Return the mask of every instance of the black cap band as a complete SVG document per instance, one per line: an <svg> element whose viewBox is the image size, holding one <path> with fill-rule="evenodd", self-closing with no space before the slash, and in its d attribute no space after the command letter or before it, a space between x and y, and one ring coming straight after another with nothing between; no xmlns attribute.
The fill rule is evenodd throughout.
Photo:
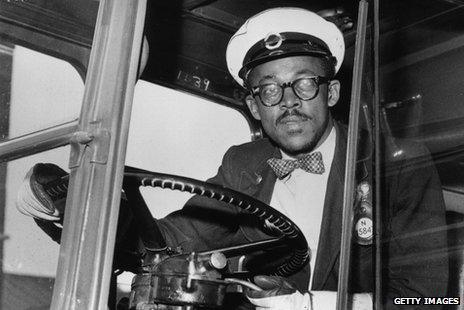
<svg viewBox="0 0 464 310"><path fill-rule="evenodd" d="M239 72L239 77L245 80L248 72L253 68L258 65L268 61L284 57L306 55L330 59L336 64L336 60L333 56L325 42L318 38L307 34L294 32L283 32L285 33L280 33L268 35L265 39L261 40L252 46L244 57L243 65Z"/></svg>

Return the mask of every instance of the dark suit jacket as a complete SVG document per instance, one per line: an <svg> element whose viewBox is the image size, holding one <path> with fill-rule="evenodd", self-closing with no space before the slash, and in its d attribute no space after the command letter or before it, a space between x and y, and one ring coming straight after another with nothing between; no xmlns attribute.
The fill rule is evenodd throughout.
<svg viewBox="0 0 464 310"><path fill-rule="evenodd" d="M447 256L439 253L431 258L429 251L446 247L446 232L435 228L445 227L444 216L444 207L439 180L426 150L418 145L396 144L395 157L389 150L385 152L388 163L385 167L385 190L382 198L384 208L383 237L384 295L388 305L393 297L430 296L444 296L446 292L448 267ZM175 212L158 221L169 245L181 247L185 251L197 251L224 247L267 238L269 237L256 227L246 213L235 207L206 198L196 196L189 200L183 209ZM336 124L337 136L335 153L329 177L324 207L318 250L312 282L312 290L337 290L340 246L346 150L346 129ZM269 157L281 157L280 152L267 138L257 141L231 147L226 153L216 176L207 181L234 189L259 199L269 204L276 178L266 161ZM363 246L355 243L352 250L351 292L372 292L374 284L373 256L375 251L373 246ZM302 291L308 289L309 271L308 266L292 277ZM361 161L358 166L358 179L367 178L370 168L369 161ZM420 158L422 165L412 165L413 158ZM391 304L389 309L395 308Z"/></svg>

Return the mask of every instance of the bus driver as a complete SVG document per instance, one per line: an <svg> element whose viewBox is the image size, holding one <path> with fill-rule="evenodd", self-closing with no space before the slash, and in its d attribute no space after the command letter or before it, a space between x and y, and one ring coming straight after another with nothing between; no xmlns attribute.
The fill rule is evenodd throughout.
<svg viewBox="0 0 464 310"><path fill-rule="evenodd" d="M270 205L285 214L299 226L307 239L312 255L310 263L298 273L286 279L268 276L257 276L254 282L264 290L247 292L250 303L243 305L241 309L295 309L335 309L338 278L347 136L346 128L333 119L330 110L339 100L341 83L334 78L344 58L344 38L338 28L315 13L299 8L274 8L260 13L248 19L232 37L227 47L226 58L230 73L237 82L249 91L246 103L253 117L261 122L267 138L231 147L226 153L216 176L207 181L228 187L252 196ZM428 153L421 145L398 143L403 151L391 157L387 148L385 157L390 160L385 181L385 194L382 198L385 206L383 229L385 242L382 246L385 259L382 297L386 309L396 309L393 299L404 297L446 296L448 261L446 256L435 256L430 259L424 254L434 249L446 247L446 231L432 228L444 226L444 206L439 179L433 165L423 164L416 167L411 165L412 159L419 157L431 164ZM268 238L262 230L243 220L247 216L237 208L194 195L183 208L157 221L169 246L182 248L186 252L220 248ZM360 244L353 242L350 284L353 310L372 309L372 294L374 285L373 252L372 242ZM51 220L45 211L27 210L22 206L22 211L38 218ZM426 230L430 232L425 239L419 232Z"/></svg>
<svg viewBox="0 0 464 310"><path fill-rule="evenodd" d="M217 175L208 181L246 193L263 201L285 214L297 224L303 232L313 254L309 265L289 280L259 275L254 281L265 290L248 292L249 301L259 309L335 309L339 262L347 130L332 118L329 108L335 105L339 98L341 84L334 77L341 65L344 55L344 38L338 28L315 13L299 8L276 8L264 11L248 19L229 41L226 58L229 70L234 79L249 91L246 103L253 117L261 122L267 138L230 148L225 155ZM385 225L385 237L394 241L387 242L384 252L389 258L420 254L435 248L446 247L445 232L437 232L425 240L419 233L403 239L399 236L445 225L444 206L439 179L432 163L412 170L405 168L413 157L428 157L428 152L421 146L404 145L402 154L391 163L391 173L387 179L388 193L384 204L389 206ZM223 207L218 203L194 196L183 209L158 221L166 235L168 243L186 245L189 250L222 247L265 238L261 232L231 220L236 214L227 212L222 218L216 211ZM420 264L413 261L400 265L386 264L385 297L386 309L395 309L393 298L403 296L446 296L448 265L447 256ZM351 283L353 309L372 309L372 299L374 270L372 266L372 245L354 244Z"/></svg>

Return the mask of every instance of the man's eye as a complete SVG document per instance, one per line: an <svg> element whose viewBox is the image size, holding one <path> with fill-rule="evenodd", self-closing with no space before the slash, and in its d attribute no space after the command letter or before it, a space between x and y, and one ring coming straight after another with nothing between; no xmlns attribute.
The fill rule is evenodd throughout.
<svg viewBox="0 0 464 310"><path fill-rule="evenodd" d="M298 80L298 81L295 85L296 88L303 90L308 90L313 89L318 86L314 78L306 78Z"/></svg>
<svg viewBox="0 0 464 310"><path fill-rule="evenodd" d="M261 95L263 96L270 97L278 95L280 91L278 86L276 85L267 85L261 89Z"/></svg>

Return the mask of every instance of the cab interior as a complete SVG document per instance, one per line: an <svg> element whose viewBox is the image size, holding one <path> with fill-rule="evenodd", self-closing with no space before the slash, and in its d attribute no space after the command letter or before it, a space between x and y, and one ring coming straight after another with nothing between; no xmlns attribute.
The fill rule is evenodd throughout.
<svg viewBox="0 0 464 310"><path fill-rule="evenodd" d="M228 74L224 55L229 38L247 18L265 9L280 6L301 7L326 14L343 29L346 47L345 59L337 77L342 83L342 97L332 112L342 123L348 123L358 17L358 2L339 0L320 1L196 0L178 0L161 2L148 1L143 29L149 48L147 63L136 86L127 153L126 164L144 169L184 175L204 179L214 175L228 146L262 138L264 133L248 111L244 101L246 93ZM460 0L379 1L379 61L378 72L381 131L385 139L411 139L424 143L430 151L441 180L447 212L449 247L442 252L451 256L449 296L464 296L464 280L459 278L464 240L464 93L463 89L464 71L464 2ZM40 0L36 1L0 1L1 107L0 148L11 139L72 121L78 116L90 57L95 26L100 2L91 0ZM40 250L19 251L21 239L16 240L8 224L21 216L12 218L15 187L33 162L55 160L65 167L69 166L69 148L61 143L57 157L48 157L44 151L51 147L1 156L0 177L0 223L3 245L0 255L2 259L1 309L48 309L53 291L53 265L44 268L49 262L40 262ZM12 76L19 65L13 58L18 47L65 62L67 70L74 71L72 79L78 85L70 107L55 108L60 104L51 102L43 109L25 104L12 116L12 86ZM374 2L369 1L366 49L364 55L363 101L368 105L372 104L374 88ZM155 217L160 217L181 206L189 197L155 190L144 193ZM39 113L67 115L54 123L40 122L33 127L26 126L15 133L13 120L34 119ZM57 256L57 246L42 240L42 250L53 252ZM20 162L21 158L40 152L27 162ZM31 221L21 220L20 226L29 228ZM369 127L369 118L361 118L362 126ZM17 258L22 255L33 259L24 262ZM47 87L58 86L59 78ZM25 64L25 72L34 66ZM119 291L128 290L122 283ZM34 97L34 93L28 93L25 98ZM14 92L15 99L23 97ZM191 157L199 160L192 164Z"/></svg>

